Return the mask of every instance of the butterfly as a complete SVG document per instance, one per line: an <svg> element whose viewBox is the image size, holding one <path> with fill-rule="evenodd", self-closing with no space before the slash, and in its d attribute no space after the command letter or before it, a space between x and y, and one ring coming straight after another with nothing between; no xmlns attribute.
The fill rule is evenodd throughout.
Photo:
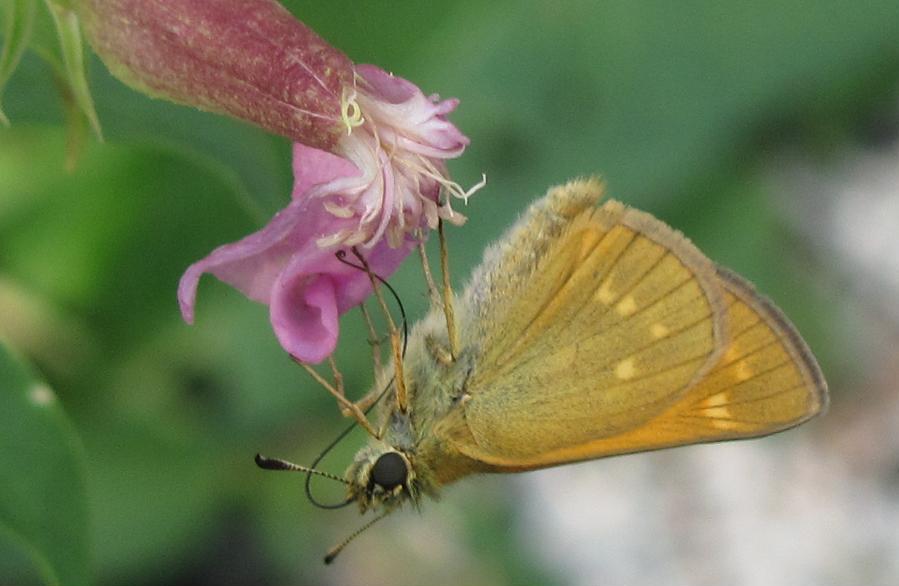
<svg viewBox="0 0 899 586"><path fill-rule="evenodd" d="M827 384L811 351L784 314L744 279L711 261L680 233L650 215L610 199L601 204L603 186L597 179L584 179L550 189L490 248L460 297L452 296L411 329L406 353L393 379L378 382L392 388L380 408L381 431L357 454L345 477L349 501L386 514L409 501L417 505L425 495L435 496L442 487L471 474L526 471L604 457L698 443L762 436L798 425L827 408ZM346 542L325 558L331 560Z"/></svg>

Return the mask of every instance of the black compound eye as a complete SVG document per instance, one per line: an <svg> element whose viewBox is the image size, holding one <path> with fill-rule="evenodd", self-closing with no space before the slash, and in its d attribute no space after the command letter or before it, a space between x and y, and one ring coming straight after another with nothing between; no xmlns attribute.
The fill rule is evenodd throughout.
<svg viewBox="0 0 899 586"><path fill-rule="evenodd" d="M381 455L376 461L372 469L371 478L373 482L388 490L395 488L397 486L405 484L407 478L408 470L405 460L398 452L388 452Z"/></svg>

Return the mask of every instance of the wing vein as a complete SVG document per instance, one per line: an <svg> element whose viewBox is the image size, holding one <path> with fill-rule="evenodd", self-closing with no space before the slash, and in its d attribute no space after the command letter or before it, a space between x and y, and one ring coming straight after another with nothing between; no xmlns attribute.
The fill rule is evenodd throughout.
<svg viewBox="0 0 899 586"><path fill-rule="evenodd" d="M630 248L640 235L638 232L631 232L631 237L627 244L621 249L615 257L613 262L608 268L603 276L603 280L596 284L597 288L618 264L621 258ZM580 314L584 307L589 303L590 297L588 296L579 306L577 311L571 312L571 316L560 329L565 329L573 322L576 316ZM596 250L602 243L612 232L612 230L608 230L592 249L588 258L594 254ZM600 318L608 311L606 310L599 314L598 318ZM571 273L574 274L576 270Z"/></svg>
<svg viewBox="0 0 899 586"><path fill-rule="evenodd" d="M702 322L710 317L712 313L708 312L695 320L674 331L669 333L665 339L670 339L679 335ZM631 354L637 354L659 343L659 340L652 340L651 342L635 349ZM601 369L609 367L612 362L617 362L617 358L602 365ZM586 340L607 333L605 332L599 332L588 338L584 339Z"/></svg>
<svg viewBox="0 0 899 586"><path fill-rule="evenodd" d="M738 331L739 332L732 333L732 340L735 341L745 334L750 330L759 324L763 323L761 319L757 319L744 327L744 328Z"/></svg>
<svg viewBox="0 0 899 586"><path fill-rule="evenodd" d="M761 346L745 354L740 355L719 363L712 372L716 372L738 361L743 360L766 350L772 346L777 345L780 341L779 339L775 338Z"/></svg>
<svg viewBox="0 0 899 586"><path fill-rule="evenodd" d="M736 388L748 382L770 373L783 367L792 364L791 360L788 359L780 363L763 371L754 374L749 378L738 382L723 389L716 389L706 395L704 395L693 402L691 406L697 405L708 399L708 398L727 391L727 390ZM729 404L737 404L735 403L726 403Z"/></svg>
<svg viewBox="0 0 899 586"><path fill-rule="evenodd" d="M702 358L703 354L700 354L683 360L677 363L656 371L653 371L643 376L631 378L624 382L610 386L604 387L604 390L610 390L619 388L633 383L642 381L679 368Z"/></svg>
<svg viewBox="0 0 899 586"><path fill-rule="evenodd" d="M655 260L636 280L631 286L616 297L615 301L619 301L624 297L629 294L641 284L651 272L653 272L670 253L667 249L662 248L663 252L658 259ZM658 245L656 242L648 238L646 239ZM613 301L610 306L614 303Z"/></svg>
<svg viewBox="0 0 899 586"><path fill-rule="evenodd" d="M789 393L801 388L805 388L807 386L803 383L789 388L776 391L763 396L731 402L717 406L726 407L736 405L748 404L767 400L785 394Z"/></svg>
<svg viewBox="0 0 899 586"><path fill-rule="evenodd" d="M688 285L695 280L689 274L684 280L680 282L671 289L663 294L660 298L645 306L636 310L636 311L628 316L629 320L634 318L664 302L667 296L669 296L675 293L681 288ZM704 293L700 288L700 294L683 301L683 306L697 299L705 297ZM622 323L622 319L610 325L616 326Z"/></svg>
<svg viewBox="0 0 899 586"><path fill-rule="evenodd" d="M548 296L544 301L537 312L536 311L532 317L524 327L521 332L521 338L526 337L528 333L552 303L559 292L567 286L573 276L578 272L576 266L571 271L567 276L563 284L556 290L556 294ZM640 234L632 231L630 240L628 242L615 258L615 260L606 273L607 274L617 265L618 261L621 257L632 245ZM603 241L612 233L610 229L594 246L587 258L593 254ZM514 352L508 355L506 361L508 361L514 354ZM573 313L573 316L577 315L580 311ZM574 318L572 317L566 324L571 322ZM588 302L586 300L581 308Z"/></svg>

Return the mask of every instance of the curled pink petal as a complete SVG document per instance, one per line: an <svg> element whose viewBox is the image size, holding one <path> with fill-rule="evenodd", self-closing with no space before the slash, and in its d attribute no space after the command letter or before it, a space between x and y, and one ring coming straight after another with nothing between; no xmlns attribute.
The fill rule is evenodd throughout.
<svg viewBox="0 0 899 586"><path fill-rule="evenodd" d="M349 134L338 142L335 150L360 171L353 177L346 175L318 184L307 192L309 198L324 198L323 206L338 218L355 217L359 223L354 230L333 230L318 240L323 245L372 246L383 238L396 247L408 236L414 237L422 227L436 227L436 218L443 218L457 224L464 222L464 217L452 210L449 201L439 201L441 187L454 197L465 199L484 183L466 191L448 178L444 161L459 155L468 143L468 139L445 117L458 105L458 99L440 100L436 95L426 96L415 84L370 65L357 65L356 84L346 92L345 102L355 106L358 116ZM297 148L294 154L294 165L298 173L303 171L306 162L321 159L311 149ZM298 193L311 183L298 175Z"/></svg>
<svg viewBox="0 0 899 586"><path fill-rule="evenodd" d="M182 314L188 323L193 323L193 308L198 281L203 273L209 272L237 288L250 298L268 304L271 287L277 278L284 265L295 252L295 247L291 246L291 236L296 242L303 239L303 232L308 232L308 227L301 222L306 207L304 201L295 201L274 217L270 223L261 230L233 243L220 246L203 259L193 264L186 270L179 283L178 296Z"/></svg>
<svg viewBox="0 0 899 586"><path fill-rule="evenodd" d="M332 353L337 342L338 332L338 316L335 287L332 278L325 274L310 274L284 272L273 289L270 311L272 327L280 343L285 350L300 361L310 363L319 363Z"/></svg>
<svg viewBox="0 0 899 586"><path fill-rule="evenodd" d="M273 328L282 346L295 357L305 363L319 363L333 352L338 338L339 316L364 301L372 293L370 279L364 271L341 262L333 253L297 254L283 271L271 290L270 315ZM391 276L416 244L411 240L394 249L383 242L372 249L362 252L372 271L383 278ZM346 260L358 265L359 261L349 253Z"/></svg>

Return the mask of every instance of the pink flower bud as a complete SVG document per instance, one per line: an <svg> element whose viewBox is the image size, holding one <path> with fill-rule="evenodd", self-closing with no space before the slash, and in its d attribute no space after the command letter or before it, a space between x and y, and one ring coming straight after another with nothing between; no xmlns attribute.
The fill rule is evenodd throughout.
<svg viewBox="0 0 899 586"><path fill-rule="evenodd" d="M114 75L133 87L152 96L245 120L276 134L320 148L330 149L345 131L340 103L342 89L353 84L353 66L347 56L327 43L274 0L80 0L77 4L86 34L93 48Z"/></svg>

